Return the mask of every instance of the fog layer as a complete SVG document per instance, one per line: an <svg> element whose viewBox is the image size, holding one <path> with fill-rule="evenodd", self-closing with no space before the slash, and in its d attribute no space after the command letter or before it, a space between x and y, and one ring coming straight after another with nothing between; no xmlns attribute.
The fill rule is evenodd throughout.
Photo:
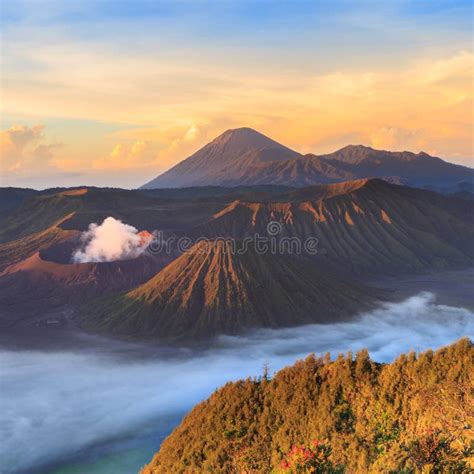
<svg viewBox="0 0 474 474"><path fill-rule="evenodd" d="M4 473L24 472L33 466L55 462L89 446L116 439L133 438L137 433L152 427L158 428L173 415L177 417L227 381L261 374L264 363L268 363L271 373L314 351L319 355L331 350L333 357L339 352L367 347L375 361L390 361L400 353L413 349L418 351L451 343L461 337L474 335L474 313L466 309L437 305L433 293L422 293L397 304L388 304L351 322L328 325L316 325L280 330L261 330L244 337L220 337L212 349L196 352L177 350L174 357L150 356L148 351L125 345L118 350L115 343L98 352L0 352L2 376L0 398L0 457Z"/></svg>

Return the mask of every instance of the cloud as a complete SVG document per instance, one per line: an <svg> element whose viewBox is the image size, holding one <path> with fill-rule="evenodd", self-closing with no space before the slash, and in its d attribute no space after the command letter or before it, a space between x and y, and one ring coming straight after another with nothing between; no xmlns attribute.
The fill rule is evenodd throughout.
<svg viewBox="0 0 474 474"><path fill-rule="evenodd" d="M196 151L198 147L198 144L203 145L202 140L205 135L200 127L199 129L194 123L184 127L177 127L171 135L170 133L170 139L167 143L157 154L155 160L157 166L165 167L172 164L176 160L176 156L181 156L183 160Z"/></svg>
<svg viewBox="0 0 474 474"><path fill-rule="evenodd" d="M35 147L32 151L32 155L48 163L52 163L52 161L55 156L55 151L63 145L55 142L51 144L41 144Z"/></svg>
<svg viewBox="0 0 474 474"><path fill-rule="evenodd" d="M472 86L474 62L474 53L466 51L459 51L457 54L432 61L422 60L414 67L410 76L405 78L407 82L415 81L422 85L428 85L435 86L448 95L455 99L461 100L465 99L464 92Z"/></svg>
<svg viewBox="0 0 474 474"><path fill-rule="evenodd" d="M15 125L6 130L2 132L6 134L10 140L10 142L21 149L26 146L29 142L35 141L43 137L44 125L39 124L34 126L30 127L23 125Z"/></svg>
<svg viewBox="0 0 474 474"><path fill-rule="evenodd" d="M110 153L105 157L93 161L93 167L96 169L118 169L139 168L145 166L149 166L153 159L152 147L150 141L138 140L131 143L118 143L114 145Z"/></svg>
<svg viewBox="0 0 474 474"><path fill-rule="evenodd" d="M185 139L183 140L191 140L195 139L199 132L199 131L195 124L192 124L188 129L185 134L183 138Z"/></svg>
<svg viewBox="0 0 474 474"><path fill-rule="evenodd" d="M76 166L84 170L113 170L150 169L154 175L188 156L227 128L238 126L250 126L301 152L326 153L347 144L347 137L359 137L358 143L389 149L408 149L426 152L470 165L472 156L472 85L474 54L468 50L451 50L443 55L428 56L426 52L416 51L398 61L366 61L356 64L342 61L332 66L310 64L303 70L283 64L279 67L265 61L265 68L224 57L218 59L207 51L195 57L183 48L178 55L166 56L162 50L152 56L145 50L132 54L117 54L117 50L103 43L87 47L80 42L72 43L65 38L63 42L44 42L37 52L28 44L15 45L15 50L25 63L34 66L30 81L7 76L4 82L5 108L15 114L43 115L46 109L51 116L79 118L129 125L129 129L120 131L113 142L105 135L101 143L92 141L88 152L79 144L55 161L58 167L75 157L68 170ZM133 143L146 140L148 147L138 153Z"/></svg>
<svg viewBox="0 0 474 474"><path fill-rule="evenodd" d="M0 453L5 473L25 472L49 462L66 461L68 457L84 449L82 460L100 459L105 464L109 455L116 461L118 454L128 454L135 449L143 451L145 445L149 452L126 472L137 472L158 447L157 443L178 423L183 413L228 381L261 375L264 363L268 363L272 373L314 352L319 356L330 350L334 358L338 353L368 348L372 358L381 362L391 361L403 351L434 349L452 342L463 336L474 334L474 315L470 310L437 304L433 294L421 293L402 302L385 305L352 321L335 324L313 325L288 329L256 331L246 336L220 338L212 348L200 351L159 346L144 346L82 336L83 348L58 352L24 351L0 351L2 370L2 389L0 393ZM76 471L90 472L90 465L82 465Z"/></svg>
<svg viewBox="0 0 474 474"><path fill-rule="evenodd" d="M425 149L429 144L420 136L420 132L416 130L409 130L397 127L383 126L372 131L369 140L369 144L376 149L401 150L419 151Z"/></svg>
<svg viewBox="0 0 474 474"><path fill-rule="evenodd" d="M223 131L218 127L212 128L209 124L201 125L193 123L168 127L145 127L133 129L127 129L111 134L110 138L132 141L132 145L117 144L106 160L96 162L95 167L112 166L122 167L127 166L131 168L150 167L155 172L162 170L176 162L176 156L180 156L182 159L186 158L209 140L215 138L215 135ZM145 143L149 144L146 148L141 146ZM134 148L140 152L135 154Z"/></svg>
<svg viewBox="0 0 474 474"><path fill-rule="evenodd" d="M16 173L25 171L29 171L33 168L38 167L44 169L44 165L49 166L54 156L55 151L63 145L59 143L44 143L44 125L39 124L34 126L20 125L14 125L7 129L0 131L0 154L2 161L2 169L8 173Z"/></svg>
<svg viewBox="0 0 474 474"><path fill-rule="evenodd" d="M123 223L119 220L112 217L107 217L100 226L95 223L90 223L88 231L82 232L81 239L81 247L73 252L72 258L75 263L98 262L103 262L121 260L136 258L144 252L150 242L151 236L142 234L134 227Z"/></svg>
<svg viewBox="0 0 474 474"><path fill-rule="evenodd" d="M150 172L155 172L171 164L176 160L176 156L181 156L183 159L196 150L197 146L201 144L199 140L202 136L201 130L194 123L190 125L158 128L142 128L126 130L112 134L112 138L126 139L127 142L116 143L108 155L93 161L92 165L95 170L117 170L150 168Z"/></svg>

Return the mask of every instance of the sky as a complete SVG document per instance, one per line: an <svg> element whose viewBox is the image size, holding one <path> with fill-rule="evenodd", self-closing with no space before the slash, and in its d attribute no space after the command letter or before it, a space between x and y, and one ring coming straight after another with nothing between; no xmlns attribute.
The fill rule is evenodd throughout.
<svg viewBox="0 0 474 474"><path fill-rule="evenodd" d="M171 167L229 128L249 126L302 153L328 153L349 144L362 144L381 149L423 151L456 163L473 166L473 101L474 85L473 8L471 0L258 0L79 0L0 0L1 79L0 186L40 187L86 185L137 187Z"/></svg>

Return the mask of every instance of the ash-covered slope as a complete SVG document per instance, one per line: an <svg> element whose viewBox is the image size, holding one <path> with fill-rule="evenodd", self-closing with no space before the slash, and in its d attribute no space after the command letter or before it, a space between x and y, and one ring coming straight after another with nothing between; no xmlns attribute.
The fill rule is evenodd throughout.
<svg viewBox="0 0 474 474"><path fill-rule="evenodd" d="M410 272L431 269L454 268L472 264L474 260L474 215L469 201L446 197L432 192L395 185L378 179L365 179L354 181L306 188L281 195L277 201L248 201L236 200L218 213L206 223L195 228L191 237L196 238L203 236L210 238L225 236L239 239L255 234L266 236L268 224L273 221L280 223L282 232L276 237L296 237L303 241L309 237L315 237L319 241L317 258L320 263L351 273L381 273Z"/></svg>
<svg viewBox="0 0 474 474"><path fill-rule="evenodd" d="M33 311L46 311L58 305L73 302L80 302L89 297L107 294L116 294L121 291L127 290L145 282L172 260L173 256L167 255L143 255L133 259L108 262L73 263L62 263L48 259L51 247L44 251L40 251L21 261L6 268L0 275L0 307L4 309L8 307L29 308Z"/></svg>
<svg viewBox="0 0 474 474"><path fill-rule="evenodd" d="M254 327L283 327L319 322L331 322L346 319L370 307L374 301L374 292L337 279L321 271L315 266L292 255L259 254L252 248L241 254L235 253L230 242L217 241L198 243L190 250L171 263L145 284L122 296L91 304L84 311L83 327L94 331L147 339L174 337L182 338L207 337L222 333L232 334Z"/></svg>

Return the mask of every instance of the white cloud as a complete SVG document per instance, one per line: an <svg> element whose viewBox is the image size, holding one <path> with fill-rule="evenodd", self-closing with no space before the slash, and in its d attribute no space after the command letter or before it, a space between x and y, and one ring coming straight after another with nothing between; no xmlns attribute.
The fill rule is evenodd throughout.
<svg viewBox="0 0 474 474"><path fill-rule="evenodd" d="M417 152L426 149L427 143L422 137L422 133L416 130L408 130L403 128L390 126L383 126L372 131L369 138L371 146L377 149L398 150L407 150Z"/></svg>
<svg viewBox="0 0 474 474"><path fill-rule="evenodd" d="M141 140L137 140L130 143L118 143L114 145L111 151L107 156L94 160L93 165L94 169L104 169L111 168L118 169L137 168L149 165L153 158L152 147L150 141Z"/></svg>
<svg viewBox="0 0 474 474"><path fill-rule="evenodd" d="M49 143L45 142L44 132L45 126L41 124L32 126L22 125L15 125L5 130L0 131L0 153L2 170L7 173L20 173L36 167L43 167L51 164L56 149L63 145L59 143Z"/></svg>

